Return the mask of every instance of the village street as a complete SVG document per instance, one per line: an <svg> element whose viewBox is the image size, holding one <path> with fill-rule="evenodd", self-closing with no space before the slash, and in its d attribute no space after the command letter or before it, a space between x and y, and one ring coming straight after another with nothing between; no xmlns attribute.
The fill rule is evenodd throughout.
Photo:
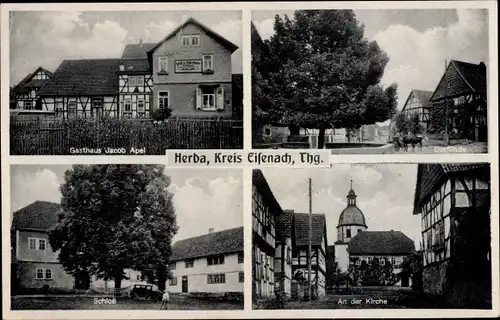
<svg viewBox="0 0 500 320"><path fill-rule="evenodd" d="M128 298L120 298L116 299L116 303L96 303L95 299L99 299L103 297L91 296L49 296L33 298L31 297L11 297L11 306L12 310L118 310L122 309L133 310L159 310L161 303L150 300L135 300ZM243 302L233 302L210 300L202 300L176 295L171 295L171 300L168 306L168 310L239 310L243 309Z"/></svg>

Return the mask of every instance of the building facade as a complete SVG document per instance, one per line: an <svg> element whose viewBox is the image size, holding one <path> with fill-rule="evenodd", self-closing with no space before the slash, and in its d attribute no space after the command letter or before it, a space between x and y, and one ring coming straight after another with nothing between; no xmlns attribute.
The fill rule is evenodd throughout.
<svg viewBox="0 0 500 320"><path fill-rule="evenodd" d="M326 279L327 269L326 265L327 257L327 245L326 222L324 214L312 214L311 217L311 257L311 284L313 297L323 297L326 293ZM308 273L308 263L309 229L309 214L303 213L294 213L294 224L295 241L292 253L292 273L295 275L300 270L306 280L309 278Z"/></svg>
<svg viewBox="0 0 500 320"><path fill-rule="evenodd" d="M10 110L14 109L20 112L27 113L41 109L41 102L38 94L39 90L43 87L46 81L50 79L53 75L50 71L39 66L36 70L29 74L10 90Z"/></svg>
<svg viewBox="0 0 500 320"><path fill-rule="evenodd" d="M295 242L294 221L294 213L286 209L282 214L276 217L276 247L274 261L274 266L276 287L286 296L291 296L293 271L292 268L292 253Z"/></svg>
<svg viewBox="0 0 500 320"><path fill-rule="evenodd" d="M170 268L173 277L168 281L167 290L173 293L191 293L218 294L243 293L244 289L244 268L243 227L241 227L215 232L211 229L208 234L179 241L173 244Z"/></svg>
<svg viewBox="0 0 500 320"><path fill-rule="evenodd" d="M440 119L448 118L448 132L451 138L462 139L469 139L475 141L487 141L487 70L486 65L482 62L478 64L469 63L455 60L451 60L447 66L445 71L436 88L429 100L431 104L431 115L430 120L432 123L434 131L440 132L444 131L444 122Z"/></svg>
<svg viewBox="0 0 500 320"><path fill-rule="evenodd" d="M434 92L430 91L418 90L412 89L401 111L408 119L417 114L420 124L424 130L427 130L430 120L430 114L429 107L430 109L429 100Z"/></svg>
<svg viewBox="0 0 500 320"><path fill-rule="evenodd" d="M491 284L490 205L491 201L490 170L489 164L419 164L418 169L414 205L414 214L420 214L421 220L423 261L422 278L423 291L431 295L444 297L449 304L465 306L491 306Z"/></svg>
<svg viewBox="0 0 500 320"><path fill-rule="evenodd" d="M125 47L121 57L116 59L64 60L50 79L41 89L38 94L41 100L40 109L49 112L57 118L65 119L78 117L91 118L99 118L103 117L133 119L149 118L154 109L171 108L173 117L233 118L233 109L240 110L243 101L233 99L233 86L240 90L242 86L234 86L231 68L231 55L238 47L198 21L190 18L158 43L148 43L130 44ZM242 93L237 92L236 96L242 97Z"/></svg>
<svg viewBox="0 0 500 320"><path fill-rule="evenodd" d="M282 209L276 200L265 178L260 170L253 170L252 185L252 284L253 294L258 297L266 297L273 296L275 283L275 265L274 261L276 254L276 218L283 213Z"/></svg>

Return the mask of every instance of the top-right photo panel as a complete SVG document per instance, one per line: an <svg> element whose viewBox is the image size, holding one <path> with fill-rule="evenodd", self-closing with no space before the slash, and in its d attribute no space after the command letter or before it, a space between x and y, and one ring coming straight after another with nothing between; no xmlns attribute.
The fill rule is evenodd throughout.
<svg viewBox="0 0 500 320"><path fill-rule="evenodd" d="M488 114L489 30L487 9L324 10L253 11L251 24L252 64L252 148L329 149L333 154L488 153Z"/></svg>

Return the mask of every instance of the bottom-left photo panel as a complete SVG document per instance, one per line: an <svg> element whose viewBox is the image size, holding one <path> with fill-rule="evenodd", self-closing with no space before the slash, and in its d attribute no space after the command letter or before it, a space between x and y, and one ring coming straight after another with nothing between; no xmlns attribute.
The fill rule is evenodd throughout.
<svg viewBox="0 0 500 320"><path fill-rule="evenodd" d="M11 277L10 281L11 310L126 309L171 310L238 310L244 307L244 251L242 169L169 169L162 165L115 164L99 165L14 165L10 166L11 222Z"/></svg>

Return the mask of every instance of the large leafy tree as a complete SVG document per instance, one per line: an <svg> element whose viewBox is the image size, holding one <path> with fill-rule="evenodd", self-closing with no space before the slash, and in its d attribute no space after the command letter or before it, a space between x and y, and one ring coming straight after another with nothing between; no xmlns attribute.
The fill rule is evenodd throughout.
<svg viewBox="0 0 500 320"><path fill-rule="evenodd" d="M384 89L379 84L388 60L387 56L380 48L376 42L369 42L364 37L364 27L358 23L352 10L300 10L295 12L293 18L276 16L274 26L275 34L264 43L268 49L268 56L260 61L255 67L258 73L254 79L254 95L264 121L288 126L292 134L298 134L300 127L315 128L320 129L319 148L323 147L325 129L330 128L359 128L361 125L384 121L391 118L397 105L397 88L395 84Z"/></svg>
<svg viewBox="0 0 500 320"><path fill-rule="evenodd" d="M62 208L57 225L49 234L49 241L53 249L59 252L59 260L68 273L75 275L84 273L102 279L114 279L115 288L120 288L122 279L127 279L124 269L132 269L138 271L149 281L158 285L163 290L169 274L168 266L171 254L172 239L178 230L175 212L172 200L173 196L167 189L170 184L170 178L164 174L164 166L152 165L76 165L65 173L65 181L60 188L62 195L61 204Z"/></svg>

